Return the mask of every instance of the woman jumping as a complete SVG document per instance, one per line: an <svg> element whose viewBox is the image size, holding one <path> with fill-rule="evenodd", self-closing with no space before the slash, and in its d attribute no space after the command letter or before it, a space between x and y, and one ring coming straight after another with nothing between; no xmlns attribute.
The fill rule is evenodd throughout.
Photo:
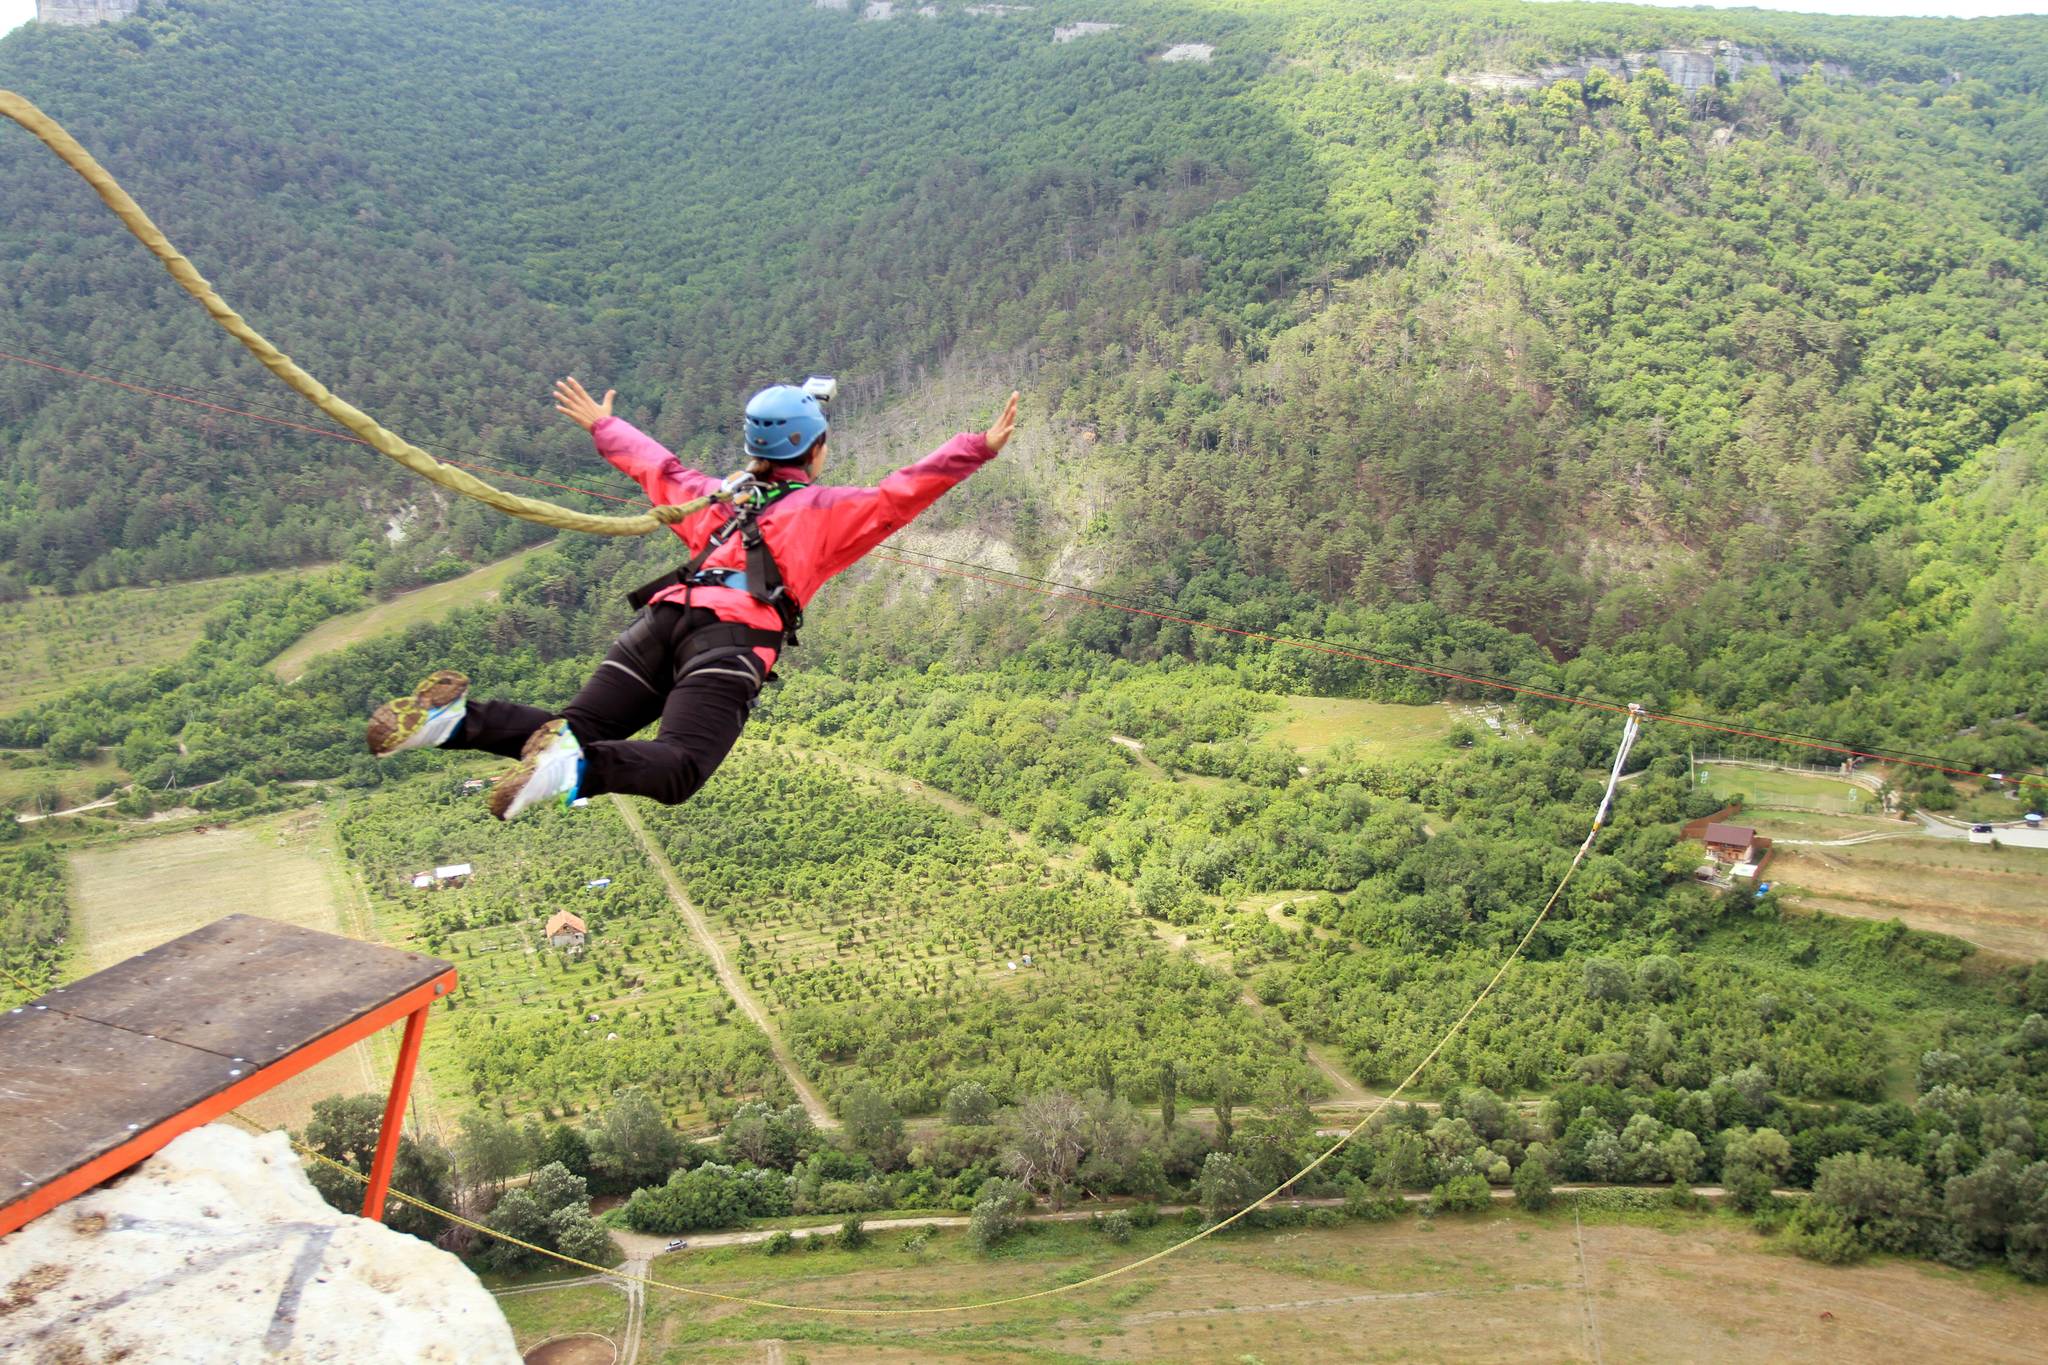
<svg viewBox="0 0 2048 1365"><path fill-rule="evenodd" d="M573 376L555 385L556 409L590 433L600 454L639 483L655 505L674 505L717 492L726 498L672 527L693 553L687 564L629 596L639 613L572 701L557 713L509 701L469 701L464 673L436 671L415 692L378 706L366 729L369 749L379 757L426 746L493 752L520 762L487 793L491 814L507 820L546 800L622 792L676 805L698 792L734 745L782 648L793 640L805 604L825 581L848 567L1002 450L1015 425L1016 392L987 433L964 433L872 488L816 484L827 455L829 379L770 386L745 406L746 474L724 482L685 466L659 443L612 414L614 391L597 402ZM660 725L651 741L627 738L657 719Z"/></svg>

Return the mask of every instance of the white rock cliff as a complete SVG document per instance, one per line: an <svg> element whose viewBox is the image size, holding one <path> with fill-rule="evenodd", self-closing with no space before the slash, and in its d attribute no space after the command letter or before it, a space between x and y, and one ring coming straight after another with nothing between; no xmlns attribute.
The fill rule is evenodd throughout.
<svg viewBox="0 0 2048 1365"><path fill-rule="evenodd" d="M0 1241L0 1360L218 1365L224 1362L434 1362L449 1365L518 1365L512 1333L493 1298L458 1259L415 1238L331 1209L314 1191L282 1133L254 1136L216 1124L185 1134L119 1181L78 1197Z"/></svg>

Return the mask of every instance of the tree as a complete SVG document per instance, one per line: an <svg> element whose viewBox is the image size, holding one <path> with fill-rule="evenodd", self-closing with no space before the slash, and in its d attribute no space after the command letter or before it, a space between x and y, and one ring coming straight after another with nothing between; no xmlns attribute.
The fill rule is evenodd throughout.
<svg viewBox="0 0 2048 1365"><path fill-rule="evenodd" d="M592 1168L613 1190L624 1191L664 1181L681 1159L686 1146L650 1097L640 1090L627 1090L604 1111L600 1124L588 1134Z"/></svg>
<svg viewBox="0 0 2048 1365"><path fill-rule="evenodd" d="M1828 1157L1819 1164L1812 1195L1797 1215L1804 1225L1824 1227L1831 1222L1847 1227L1863 1249L1903 1252L1920 1250L1931 1231L1933 1207L1923 1172L1898 1158L1855 1152Z"/></svg>
<svg viewBox="0 0 2048 1365"><path fill-rule="evenodd" d="M362 1211L367 1176L382 1125L383 1096L361 1095L347 1097L335 1096L316 1101L300 1140L316 1151L366 1178L357 1180L318 1162L308 1169L308 1179L331 1206L353 1215ZM448 1206L455 1159L437 1140L406 1135L400 1138L393 1169L392 1188L432 1205ZM383 1221L395 1230L431 1241L440 1236L448 1226L438 1217L396 1198L387 1201Z"/></svg>
<svg viewBox="0 0 2048 1365"><path fill-rule="evenodd" d="M944 1106L944 1115L946 1123L957 1126L981 1126L992 1122L995 1110L995 1100L986 1088L978 1082L968 1081L954 1086L948 1091Z"/></svg>
<svg viewBox="0 0 2048 1365"><path fill-rule="evenodd" d="M565 1208L589 1209L587 1182L559 1163L549 1163L535 1172L525 1187L541 1210L550 1216Z"/></svg>
<svg viewBox="0 0 2048 1365"><path fill-rule="evenodd" d="M1161 1061L1159 1082L1160 1090L1161 1122L1163 1131L1170 1133L1174 1127L1176 1115L1177 1083L1178 1067L1172 1059Z"/></svg>
<svg viewBox="0 0 2048 1365"><path fill-rule="evenodd" d="M1754 1131L1738 1127L1725 1134L1722 1164L1722 1182L1736 1208L1752 1212L1768 1204L1775 1189L1790 1165L1792 1154L1790 1144L1773 1128L1761 1128Z"/></svg>
<svg viewBox="0 0 2048 1365"><path fill-rule="evenodd" d="M871 1238L866 1230L864 1222L858 1215L847 1217L842 1224L837 1237L837 1245L841 1250L858 1251L869 1245Z"/></svg>
<svg viewBox="0 0 2048 1365"><path fill-rule="evenodd" d="M839 1112L847 1136L854 1149L869 1158L879 1170L890 1170L901 1164L904 1152L904 1123L896 1109L875 1086L862 1082L851 1087L841 1099Z"/></svg>
<svg viewBox="0 0 2048 1365"><path fill-rule="evenodd" d="M1061 1091L1036 1096L1004 1114L1002 1128L1006 1139L1001 1159L1006 1170L1027 1187L1045 1195L1055 1211L1063 1208L1066 1194L1086 1147L1084 1135L1089 1116L1077 1100Z"/></svg>
<svg viewBox="0 0 2048 1365"><path fill-rule="evenodd" d="M1528 1150L1515 1172L1513 1183L1518 1206L1533 1212L1539 1212L1549 1207L1554 1201L1553 1183L1554 1177L1548 1149L1541 1144L1534 1144Z"/></svg>
<svg viewBox="0 0 2048 1365"><path fill-rule="evenodd" d="M510 1122L494 1114L471 1111L461 1116L455 1150L458 1167L466 1184L475 1187L501 1188L507 1179L525 1169L531 1155L526 1139Z"/></svg>
<svg viewBox="0 0 2048 1365"><path fill-rule="evenodd" d="M1219 1061L1213 1069L1211 1078L1212 1100L1217 1120L1219 1146L1228 1147L1232 1139L1234 1107L1239 1083L1235 1070L1226 1062Z"/></svg>
<svg viewBox="0 0 2048 1365"><path fill-rule="evenodd" d="M1199 1201L1205 1215L1214 1223L1248 1206L1265 1192L1254 1174L1244 1162L1229 1153L1219 1151L1210 1153L1196 1182Z"/></svg>

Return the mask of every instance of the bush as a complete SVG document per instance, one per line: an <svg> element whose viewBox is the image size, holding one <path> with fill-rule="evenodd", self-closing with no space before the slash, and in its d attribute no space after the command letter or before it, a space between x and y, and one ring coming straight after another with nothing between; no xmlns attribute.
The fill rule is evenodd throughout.
<svg viewBox="0 0 2048 1365"><path fill-rule="evenodd" d="M1161 1217L1157 1204L1146 1202L1137 1205L1130 1212L1130 1220L1136 1229L1148 1229L1157 1225Z"/></svg>
<svg viewBox="0 0 2048 1365"><path fill-rule="evenodd" d="M1121 1245L1129 1242L1133 1232L1133 1225L1131 1217L1121 1209L1110 1213L1101 1222L1102 1231L1111 1243Z"/></svg>
<svg viewBox="0 0 2048 1365"><path fill-rule="evenodd" d="M1455 1177L1434 1188L1431 1193L1429 1207L1431 1212L1474 1212L1487 1208L1491 1202L1491 1187L1484 1177L1475 1174Z"/></svg>
<svg viewBox="0 0 2048 1365"><path fill-rule="evenodd" d="M1023 1186L1012 1180L997 1178L983 1182L970 1219L969 1237L976 1249L985 1252L991 1251L1012 1236L1019 1226L1020 1215L1028 1196Z"/></svg>
<svg viewBox="0 0 2048 1365"><path fill-rule="evenodd" d="M786 1253L792 1249L795 1240L789 1230L776 1230L762 1245L763 1252L770 1256L778 1256Z"/></svg>
<svg viewBox="0 0 2048 1365"><path fill-rule="evenodd" d="M858 1251L869 1245L872 1240L860 1216L848 1217L841 1226L837 1236L837 1247L850 1251Z"/></svg>

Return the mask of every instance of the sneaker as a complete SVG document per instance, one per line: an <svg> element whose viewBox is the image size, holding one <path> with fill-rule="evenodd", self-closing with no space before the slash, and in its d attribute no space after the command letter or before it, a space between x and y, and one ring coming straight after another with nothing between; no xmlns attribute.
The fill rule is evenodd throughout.
<svg viewBox="0 0 2048 1365"><path fill-rule="evenodd" d="M520 766L498 781L486 797L492 815L506 821L545 801L558 798L565 807L575 799L583 768L582 749L565 720L555 719L537 729L524 745Z"/></svg>
<svg viewBox="0 0 2048 1365"><path fill-rule="evenodd" d="M470 679L460 672L445 670L430 675L412 695L394 698L378 707L366 728L368 749L379 758L409 749L440 746L459 728L466 713L466 694Z"/></svg>

